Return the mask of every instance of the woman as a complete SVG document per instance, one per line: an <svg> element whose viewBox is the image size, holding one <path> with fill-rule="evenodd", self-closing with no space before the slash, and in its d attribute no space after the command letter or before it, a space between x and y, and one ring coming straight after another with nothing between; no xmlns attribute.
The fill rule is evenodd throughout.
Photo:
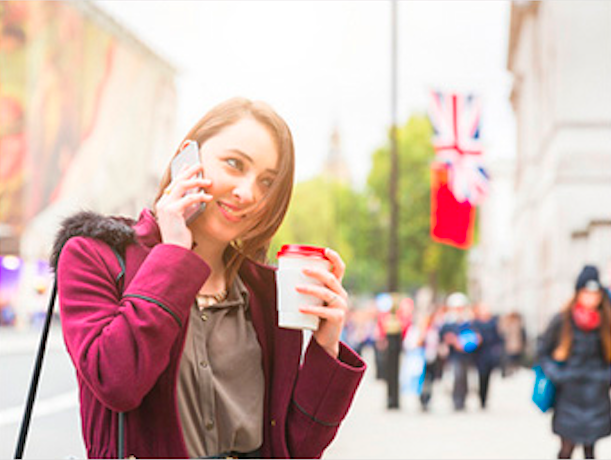
<svg viewBox="0 0 611 460"><path fill-rule="evenodd" d="M513 311L502 317L499 322L499 326L504 345L501 366L502 364L502 376L506 377L511 375L519 368L522 363L527 341L527 337L521 313Z"/></svg>
<svg viewBox="0 0 611 460"><path fill-rule="evenodd" d="M611 381L611 305L601 286L597 269L593 266L585 266L578 277L574 296L563 311L553 318L542 339L540 360L544 373L555 384L556 392L553 420L553 432L561 437L561 449L557 458L571 458L574 449L577 444L583 444L585 458L594 458L594 447L597 440L611 434L611 405L609 392Z"/></svg>
<svg viewBox="0 0 611 460"><path fill-rule="evenodd" d="M332 440L349 407L365 368L362 359L339 341L347 308L347 295L341 284L345 267L338 254L327 248L326 255L333 267L331 272L311 270L305 274L321 282L323 287L298 287L299 291L324 300L326 307L302 306L302 312L316 315L321 319L300 365L302 332L277 328L275 270L263 264L269 243L287 211L293 181L294 159L292 135L284 121L266 104L235 98L215 107L197 123L185 139L198 142L202 164L185 169L172 182L168 167L152 210L144 209L137 223L82 213L67 220L56 242L55 261L57 265L63 331L66 344L76 368L79 385L83 434L89 457L117 456L118 412L125 412L125 453L140 458L163 457L319 457ZM191 205L205 204L205 210L187 226L184 215ZM184 194L195 187L200 192Z"/></svg>
<svg viewBox="0 0 611 460"><path fill-rule="evenodd" d="M420 399L421 408L423 412L428 412L432 395L434 382L442 377L444 361L441 349L440 337L439 333L443 325L445 312L443 306L435 306L433 312L428 314L424 317L420 331L419 346L424 347L425 362L426 360L425 372Z"/></svg>

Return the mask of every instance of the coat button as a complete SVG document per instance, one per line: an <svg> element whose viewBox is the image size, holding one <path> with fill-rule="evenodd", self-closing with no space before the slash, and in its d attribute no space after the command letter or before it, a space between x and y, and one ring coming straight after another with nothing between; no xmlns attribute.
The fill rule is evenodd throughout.
<svg viewBox="0 0 611 460"><path fill-rule="evenodd" d="M214 423L212 421L208 421L207 423L206 421L205 428L210 431L211 430L214 428Z"/></svg>
<svg viewBox="0 0 611 460"><path fill-rule="evenodd" d="M203 361L201 361L200 364L201 367L205 368L209 367L208 366L207 362Z"/></svg>
<svg viewBox="0 0 611 460"><path fill-rule="evenodd" d="M274 427L276 426L276 421L277 420L273 419L271 421L271 426Z"/></svg>

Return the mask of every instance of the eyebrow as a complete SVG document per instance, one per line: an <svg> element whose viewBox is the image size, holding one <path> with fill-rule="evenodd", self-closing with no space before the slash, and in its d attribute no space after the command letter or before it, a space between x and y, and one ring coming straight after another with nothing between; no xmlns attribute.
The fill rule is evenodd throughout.
<svg viewBox="0 0 611 460"><path fill-rule="evenodd" d="M236 148L230 148L226 151L235 153L243 157L247 160L252 164L254 164L255 163L253 159L249 155L242 151ZM278 170L267 168L266 171L276 175L278 174Z"/></svg>

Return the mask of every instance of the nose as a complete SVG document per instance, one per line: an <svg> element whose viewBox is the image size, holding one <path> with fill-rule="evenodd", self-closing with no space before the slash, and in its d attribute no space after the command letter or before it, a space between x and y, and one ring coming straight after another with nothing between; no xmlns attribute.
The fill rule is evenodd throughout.
<svg viewBox="0 0 611 460"><path fill-rule="evenodd" d="M245 177L238 182L233 190L233 195L238 201L240 205L249 205L255 203L257 199L257 194L256 183L254 179Z"/></svg>

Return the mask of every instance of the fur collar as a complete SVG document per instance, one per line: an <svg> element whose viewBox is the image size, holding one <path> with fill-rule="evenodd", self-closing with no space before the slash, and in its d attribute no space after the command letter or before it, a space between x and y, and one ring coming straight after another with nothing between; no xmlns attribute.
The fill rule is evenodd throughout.
<svg viewBox="0 0 611 460"><path fill-rule="evenodd" d="M69 217L62 221L61 227L56 236L53 246L50 262L51 268L56 271L60 253L63 247L69 239L76 236L80 236L94 238L100 240L122 253L128 245L136 242L136 233L133 227L136 221L126 218L105 216L89 211L83 211Z"/></svg>

